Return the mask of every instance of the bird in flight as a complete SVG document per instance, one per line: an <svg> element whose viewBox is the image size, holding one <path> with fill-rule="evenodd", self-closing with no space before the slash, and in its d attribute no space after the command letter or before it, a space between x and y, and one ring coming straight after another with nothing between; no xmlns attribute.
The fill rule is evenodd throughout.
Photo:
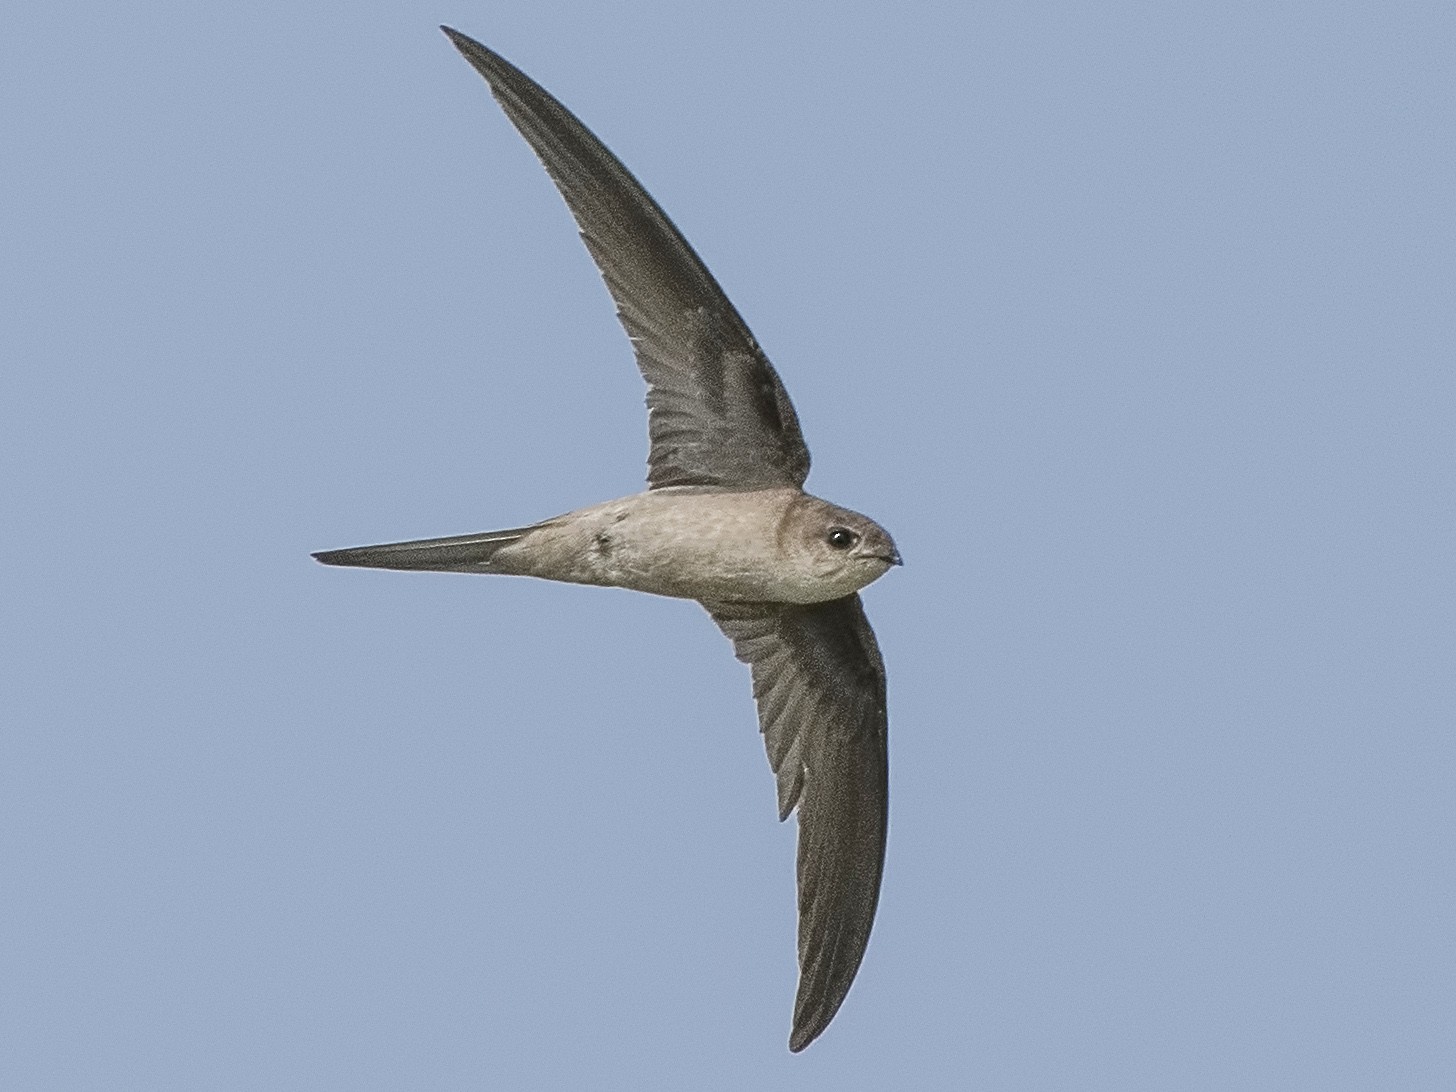
<svg viewBox="0 0 1456 1092"><path fill-rule="evenodd" d="M740 315L679 231L619 160L554 97L497 54L458 31L442 27L538 156L567 204L614 300L648 388L649 462L648 491L570 512L527 527L315 553L324 564L392 569L507 574L629 589L700 601L750 667L762 735L776 780L780 819L798 810L798 983L789 1048L800 1052L824 1030L841 1006L864 956L878 900L886 842L888 790L886 683L883 661L857 592L902 561L890 534L869 518L803 492L811 460L786 389Z"/></svg>

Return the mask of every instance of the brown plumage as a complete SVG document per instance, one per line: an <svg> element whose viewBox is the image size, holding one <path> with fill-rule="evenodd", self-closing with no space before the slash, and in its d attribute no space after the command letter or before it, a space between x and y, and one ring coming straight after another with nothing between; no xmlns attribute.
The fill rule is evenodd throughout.
<svg viewBox="0 0 1456 1092"><path fill-rule="evenodd" d="M413 570L482 572L622 587L701 601L751 670L760 723L777 786L780 818L798 810L799 980L789 1049L800 1051L824 1030L844 1000L865 952L877 904L885 850L888 797L887 720L884 664L857 592L900 561L894 542L872 519L802 492L810 461L793 406L777 374L737 312L688 243L621 163L559 102L495 53L455 30L441 28L478 72L557 184L612 295L646 381L650 445L648 491L578 510L524 528L315 553L326 564Z"/></svg>

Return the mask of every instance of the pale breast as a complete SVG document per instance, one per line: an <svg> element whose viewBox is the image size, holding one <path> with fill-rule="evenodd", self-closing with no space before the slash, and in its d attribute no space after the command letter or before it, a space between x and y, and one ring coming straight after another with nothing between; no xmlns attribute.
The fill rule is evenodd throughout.
<svg viewBox="0 0 1456 1092"><path fill-rule="evenodd" d="M572 512L548 521L497 557L511 572L573 582L622 587L668 596L701 599L803 601L806 574L796 571L796 559L779 542L779 524L797 491L782 489L737 493L684 489L642 493Z"/></svg>

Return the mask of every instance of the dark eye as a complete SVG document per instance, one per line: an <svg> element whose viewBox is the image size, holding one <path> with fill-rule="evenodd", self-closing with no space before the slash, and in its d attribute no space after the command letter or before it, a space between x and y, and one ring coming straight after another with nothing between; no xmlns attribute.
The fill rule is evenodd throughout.
<svg viewBox="0 0 1456 1092"><path fill-rule="evenodd" d="M858 534L846 528L840 527L832 527L826 537L827 543L836 550L847 550L853 547L861 538Z"/></svg>

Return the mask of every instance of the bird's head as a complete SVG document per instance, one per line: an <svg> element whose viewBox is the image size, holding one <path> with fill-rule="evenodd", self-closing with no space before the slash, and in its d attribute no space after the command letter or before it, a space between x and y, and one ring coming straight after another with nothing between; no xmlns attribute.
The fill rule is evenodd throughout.
<svg viewBox="0 0 1456 1092"><path fill-rule="evenodd" d="M889 533L868 517L805 494L790 506L780 527L780 542L805 577L806 602L823 601L851 594L882 576L890 567L902 564L900 554Z"/></svg>

